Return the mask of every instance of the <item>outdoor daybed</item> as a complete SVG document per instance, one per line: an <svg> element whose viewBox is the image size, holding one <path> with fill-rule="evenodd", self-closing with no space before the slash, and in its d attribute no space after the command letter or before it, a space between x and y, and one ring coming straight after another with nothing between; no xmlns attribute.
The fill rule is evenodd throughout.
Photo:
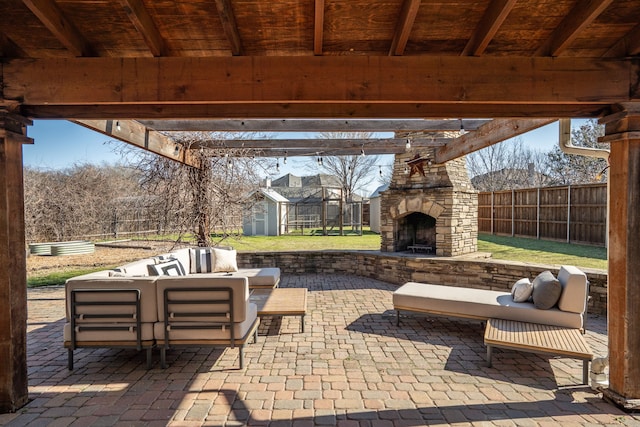
<svg viewBox="0 0 640 427"><path fill-rule="evenodd" d="M514 290L508 292L409 282L403 285L393 293L393 304L399 319L400 311L409 311L464 318L483 320L494 318L579 329L583 330L588 296L588 283L586 275L575 266L561 266L556 281L550 272L544 272L544 277L538 276L530 285L526 285L527 279L518 282L524 283L530 296L523 295L524 302L514 302ZM534 289L538 286L538 292Z"/></svg>
<svg viewBox="0 0 640 427"><path fill-rule="evenodd" d="M64 327L64 345L68 350L68 367L73 370L73 350L83 347L114 347L133 348L147 351L147 368L151 367L151 350L161 344L161 365L165 368L165 351L175 345L220 346L239 347L241 369L243 365L243 345L253 336L257 339L257 306L249 302L250 288L275 288L280 282L280 268L237 269L236 252L228 248L185 248L171 253L130 263L113 270L102 271L72 278L66 281L66 323Z"/></svg>

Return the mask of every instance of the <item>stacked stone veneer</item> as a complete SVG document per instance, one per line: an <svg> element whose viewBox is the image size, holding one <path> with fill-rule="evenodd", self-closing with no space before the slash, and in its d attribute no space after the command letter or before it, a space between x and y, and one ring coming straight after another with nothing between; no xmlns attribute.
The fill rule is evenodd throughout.
<svg viewBox="0 0 640 427"><path fill-rule="evenodd" d="M465 158L460 158L441 164L436 164L432 161L424 165L425 177L418 173L412 176L406 172L407 162L417 154L424 158L434 159L434 149L426 149L418 151L410 151L395 156L392 178L389 188L381 193L381 252L393 252L401 250L396 239L399 233L399 219L416 212L431 216L436 220L436 241L435 254L441 256L453 256L476 252L478 228L477 221L477 193L472 186L467 173Z"/></svg>
<svg viewBox="0 0 640 427"><path fill-rule="evenodd" d="M538 265L487 259L474 259L438 257L398 253L383 253L376 251L298 251L294 252L252 252L238 253L238 267L280 267L283 276L292 276L311 273L326 275L327 289L331 289L336 280L345 280L335 275L343 274L360 276L383 281L400 286L409 281L481 289L508 291L517 280L526 276L532 280L542 271L549 270L558 275L558 266ZM590 285L590 298L588 312L606 315L607 305L607 273L601 270L582 269L587 275ZM304 276L289 278L288 285L296 287L305 287Z"/></svg>

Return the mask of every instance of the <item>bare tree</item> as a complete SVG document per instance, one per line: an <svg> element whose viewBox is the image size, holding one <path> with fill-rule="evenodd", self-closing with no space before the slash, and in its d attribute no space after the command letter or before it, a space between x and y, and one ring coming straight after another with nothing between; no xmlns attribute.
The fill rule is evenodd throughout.
<svg viewBox="0 0 640 427"><path fill-rule="evenodd" d="M323 172L331 175L337 178L346 199L351 199L356 192L362 190L376 178L376 174L379 174L379 155L366 155L366 144L362 148L362 155L335 156L319 151L318 157L307 162L307 168L316 172ZM371 133L343 132L326 132L320 134L322 138L329 139L365 139L371 137Z"/></svg>
<svg viewBox="0 0 640 427"><path fill-rule="evenodd" d="M546 173L547 163L546 154L526 148L521 138L516 138L510 141L492 145L467 156L467 167L474 187L480 191L495 191L548 185L550 180Z"/></svg>
<svg viewBox="0 0 640 427"><path fill-rule="evenodd" d="M557 145L552 151L547 154L548 168L553 184L560 185L590 183L603 180L606 181L606 175L605 175L607 164L604 159L594 158L584 156L564 154ZM598 137L604 135L604 127L600 125L594 120L588 120L576 129L572 129L572 144L579 147L596 148L608 148L607 144L602 144L598 143Z"/></svg>

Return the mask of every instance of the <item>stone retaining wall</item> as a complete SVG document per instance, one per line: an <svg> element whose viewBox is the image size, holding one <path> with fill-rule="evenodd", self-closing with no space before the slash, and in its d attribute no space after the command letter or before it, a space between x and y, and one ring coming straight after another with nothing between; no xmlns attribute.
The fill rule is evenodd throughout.
<svg viewBox="0 0 640 427"><path fill-rule="evenodd" d="M374 251L297 251L295 252L247 252L238 254L238 267L279 267L283 275L291 274L318 273L322 274L343 273L372 278L394 284L401 285L407 281L411 281L494 290L509 290L514 282L523 277L533 278L542 271L550 270L556 275L559 269L545 265L538 265L483 259L468 259L441 257L425 257L417 255L386 253ZM607 304L607 274L601 270L583 269L587 275L590 285L591 300L589 306L589 313L606 314Z"/></svg>

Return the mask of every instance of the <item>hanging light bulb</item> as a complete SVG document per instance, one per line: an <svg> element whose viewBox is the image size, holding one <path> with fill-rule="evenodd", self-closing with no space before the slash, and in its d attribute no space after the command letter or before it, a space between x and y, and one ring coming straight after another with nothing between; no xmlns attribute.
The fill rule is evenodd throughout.
<svg viewBox="0 0 640 427"><path fill-rule="evenodd" d="M403 173L406 175L407 174L409 174L409 170L408 166L405 166L404 169Z"/></svg>
<svg viewBox="0 0 640 427"><path fill-rule="evenodd" d="M382 178L383 173L380 165L379 167L379 174Z"/></svg>
<svg viewBox="0 0 640 427"><path fill-rule="evenodd" d="M352 170L351 165L349 165L348 168L348 173L350 174Z"/></svg>
<svg viewBox="0 0 640 427"><path fill-rule="evenodd" d="M411 146L411 144L410 139L407 138L405 146L405 150L410 150Z"/></svg>
<svg viewBox="0 0 640 427"><path fill-rule="evenodd" d="M121 131L121 127L119 121L116 121L116 129L117 131Z"/></svg>
<svg viewBox="0 0 640 427"><path fill-rule="evenodd" d="M361 151L361 156L364 157L366 155L364 150L364 146L362 146Z"/></svg>
<svg viewBox="0 0 640 427"><path fill-rule="evenodd" d="M177 156L179 154L180 150L180 148L178 144L176 144L174 150L174 155Z"/></svg>
<svg viewBox="0 0 640 427"><path fill-rule="evenodd" d="M323 158L321 157L320 156L319 161L320 166L323 166Z"/></svg>
<svg viewBox="0 0 640 427"><path fill-rule="evenodd" d="M227 168L231 168L232 166L232 162L230 158L227 161Z"/></svg>
<svg viewBox="0 0 640 427"><path fill-rule="evenodd" d="M279 158L278 160L277 158L276 167L276 171L279 172L280 170Z"/></svg>
<svg viewBox="0 0 640 427"><path fill-rule="evenodd" d="M283 165L284 163L286 166L287 162L287 151L285 150L283 161Z"/></svg>
<svg viewBox="0 0 640 427"><path fill-rule="evenodd" d="M466 130L465 130L463 121L464 120L460 119L460 134L461 136L465 134L466 134Z"/></svg>

